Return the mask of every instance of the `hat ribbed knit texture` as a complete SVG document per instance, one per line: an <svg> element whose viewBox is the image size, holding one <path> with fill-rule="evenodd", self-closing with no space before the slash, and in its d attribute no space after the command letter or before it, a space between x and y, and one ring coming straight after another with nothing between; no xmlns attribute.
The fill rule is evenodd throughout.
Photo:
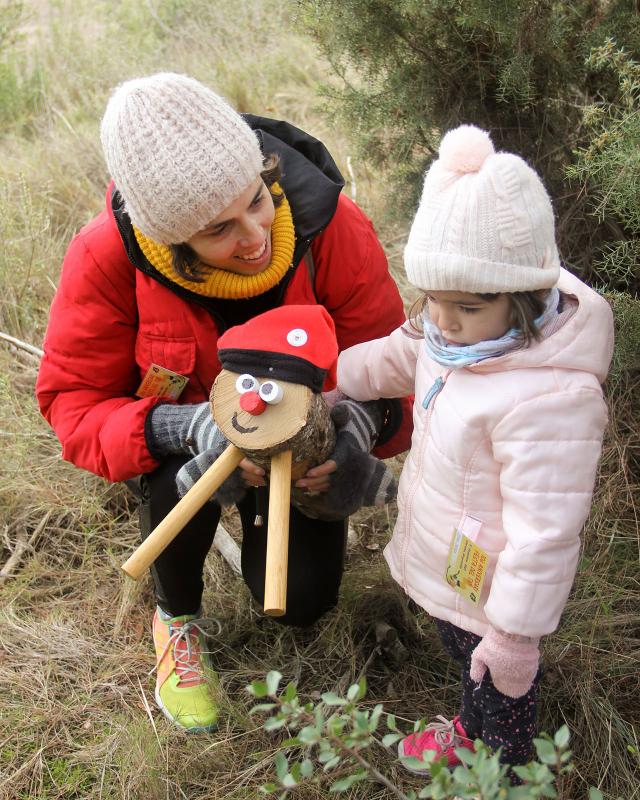
<svg viewBox="0 0 640 800"><path fill-rule="evenodd" d="M560 263L555 240L554 220L551 202L539 177L520 157L506 153L496 153L488 133L474 126L463 125L447 133L441 142L438 159L431 166L426 175L421 199L404 252L404 262L409 281L423 290L442 290L481 293L529 291L553 287L559 278Z"/></svg>
<svg viewBox="0 0 640 800"><path fill-rule="evenodd" d="M168 245L185 242L214 219L256 180L263 168L263 159L256 135L224 99L194 79L174 73L159 73L152 76L130 80L117 87L108 103L101 127L101 138L108 169L124 200L126 210L134 224L147 236L159 243Z"/></svg>

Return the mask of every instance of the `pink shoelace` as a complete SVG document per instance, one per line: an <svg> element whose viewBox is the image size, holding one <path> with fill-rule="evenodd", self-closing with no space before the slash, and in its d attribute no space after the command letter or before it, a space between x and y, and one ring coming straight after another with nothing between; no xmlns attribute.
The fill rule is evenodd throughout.
<svg viewBox="0 0 640 800"><path fill-rule="evenodd" d="M205 680L200 659L202 653L198 635L207 636L212 626L216 626L218 635L221 631L221 625L217 620L210 618L200 618L187 621L179 626L171 625L172 633L163 650L158 662L160 663L171 646L173 649L173 657L175 664L175 671L178 678L178 685L185 687L196 686L200 684Z"/></svg>

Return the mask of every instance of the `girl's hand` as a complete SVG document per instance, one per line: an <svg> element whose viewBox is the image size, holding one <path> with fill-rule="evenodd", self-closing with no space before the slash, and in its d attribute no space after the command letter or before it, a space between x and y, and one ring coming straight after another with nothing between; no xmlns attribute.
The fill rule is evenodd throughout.
<svg viewBox="0 0 640 800"><path fill-rule="evenodd" d="M242 479L247 486L252 487L266 486L265 474L265 470L254 463L249 458L243 458L238 467Z"/></svg>
<svg viewBox="0 0 640 800"><path fill-rule="evenodd" d="M306 473L304 477L295 482L295 487L305 490L310 495L327 492L330 486L330 475L337 470L337 465L334 460L330 459L321 464L311 469Z"/></svg>
<svg viewBox="0 0 640 800"><path fill-rule="evenodd" d="M530 638L508 634L494 628L490 628L472 653L470 675L473 681L480 684L488 668L493 683L497 690L508 697L517 698L526 694L532 686L538 672L539 664L539 638Z"/></svg>

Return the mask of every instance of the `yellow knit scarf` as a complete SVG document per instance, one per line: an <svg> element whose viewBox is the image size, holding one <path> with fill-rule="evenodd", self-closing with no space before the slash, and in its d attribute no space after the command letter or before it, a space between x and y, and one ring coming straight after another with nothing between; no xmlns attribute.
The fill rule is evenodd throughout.
<svg viewBox="0 0 640 800"><path fill-rule="evenodd" d="M291 265L295 242L295 234L292 215L288 201L283 194L281 203L275 210L275 215L271 230L272 259L268 266L256 275L242 275L220 268L208 267L202 282L189 281L174 270L171 250L169 246L160 244L145 236L137 227L133 226L136 239L145 257L162 275L178 285L193 292L204 296L225 299L237 299L254 297L267 291L280 281ZM272 192L282 193L278 184L274 182Z"/></svg>

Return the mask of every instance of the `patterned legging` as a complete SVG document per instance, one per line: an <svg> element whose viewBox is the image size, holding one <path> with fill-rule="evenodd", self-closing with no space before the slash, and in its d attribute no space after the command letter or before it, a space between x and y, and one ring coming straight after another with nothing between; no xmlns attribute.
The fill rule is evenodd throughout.
<svg viewBox="0 0 640 800"><path fill-rule="evenodd" d="M471 740L479 738L494 751L501 747L501 762L515 766L525 764L532 759L533 751L532 741L537 732L536 717L536 690L540 676L540 670L528 692L520 698L513 699L496 690L488 671L480 684L476 684L469 676L471 654L482 638L461 629L448 622L435 620L444 647L451 656L461 664L462 700L460 715L460 723ZM512 777L513 783L518 781Z"/></svg>

